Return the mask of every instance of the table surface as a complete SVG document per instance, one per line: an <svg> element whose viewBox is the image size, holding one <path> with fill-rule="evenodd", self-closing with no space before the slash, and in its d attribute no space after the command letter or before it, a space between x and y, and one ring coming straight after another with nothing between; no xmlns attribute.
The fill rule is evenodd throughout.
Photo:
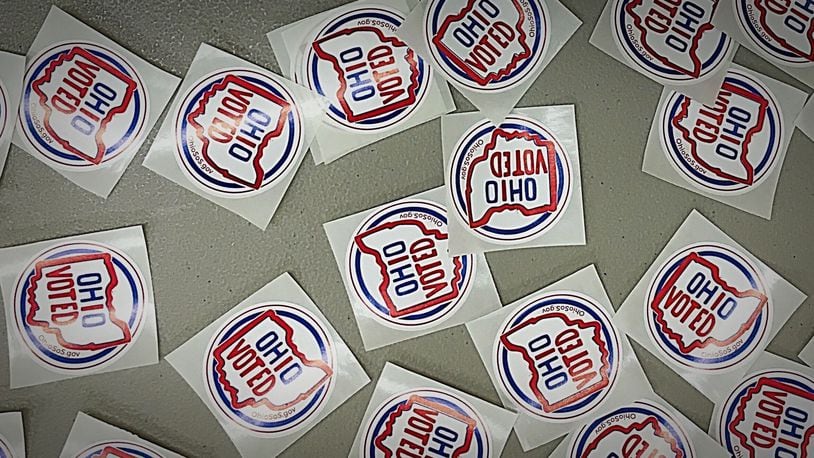
<svg viewBox="0 0 814 458"><path fill-rule="evenodd" d="M381 369L387 360L498 404L498 397L463 325L366 353L324 231L322 223L443 184L438 119L364 148L329 165L316 166L306 157L273 221L265 231L140 166L155 130L106 201L82 190L13 145L0 187L0 247L138 224L145 226L157 307L160 351L162 358L244 298L283 272L290 272L308 292L360 360L374 381L294 444L283 456L346 456ZM641 173L643 149L661 88L587 43L604 1L562 0L584 23L519 103L520 107L572 103L576 106L587 236L587 246L497 252L487 256L503 303L509 303L591 263L595 263L611 299L617 308L688 213L695 208L802 290L814 294L814 246L811 242L814 210L814 158L811 141L797 130L792 138L777 191L773 218L769 222ZM238 452L202 402L165 360L152 366L9 391L6 344L0 345L0 411L23 410L29 456L48 457L58 455L78 409L186 455L230 457ZM176 75L183 76L200 43L204 41L273 70L279 71L265 32L344 3L336 0L276 0L263 2L152 0L133 2L118 0L56 1L60 7L147 60ZM646 351L633 344L655 390L705 430L713 405ZM0 49L25 55L50 7L49 1L2 1ZM793 359L812 335L813 301L807 300L768 347L773 352ZM801 84L741 47L734 61L805 90ZM512 435L503 456L524 456L517 439ZM527 454L544 457L555 447L555 442ZM474 108L458 94L454 97L461 112ZM6 325L1 325L0 342L6 342Z"/></svg>

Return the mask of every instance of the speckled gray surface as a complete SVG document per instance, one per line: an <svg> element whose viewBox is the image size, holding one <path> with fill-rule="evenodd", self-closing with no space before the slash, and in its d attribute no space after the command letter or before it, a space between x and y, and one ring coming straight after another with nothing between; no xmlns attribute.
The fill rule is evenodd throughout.
<svg viewBox="0 0 814 458"><path fill-rule="evenodd" d="M148 146L143 147L107 201L86 193L14 146L0 188L0 247L134 224L145 224L156 298L161 356L166 355L226 310L281 273L288 270L313 297L374 379L388 360L494 402L498 399L464 328L459 327L371 352L365 353L321 223L442 184L439 121L434 121L363 149L325 167L306 159L270 227L264 231L139 166ZM488 256L503 303L508 303L590 263L596 263L614 306L618 306L678 225L694 207L804 291L814 295L814 246L811 242L814 219L814 153L811 141L796 131L783 169L772 221L766 221L664 183L640 172L643 148L661 88L588 45L588 38L604 1L563 0L585 22L518 105L576 104L582 166L588 246L495 253ZM25 389L9 391L4 322L0 334L0 410L23 410L30 457L56 457L79 409L189 456L235 457L235 449L208 410L167 363ZM182 77L202 40L274 70L277 66L264 34L279 26L341 4L335 0L277 0L262 2L207 1L57 1L59 6L165 70ZM285 456L346 456L373 387L372 383L290 448ZM2 0L0 6L0 49L24 54L49 10L48 1ZM655 359L636 348L656 390L706 430L712 405ZM811 336L814 310L811 299L802 306L768 348L781 355L793 358ZM781 80L802 87L764 61L741 49L735 61ZM504 456L523 456L515 437L510 438ZM535 450L527 456L546 456L554 444ZM459 109L468 110L472 107L456 94Z"/></svg>

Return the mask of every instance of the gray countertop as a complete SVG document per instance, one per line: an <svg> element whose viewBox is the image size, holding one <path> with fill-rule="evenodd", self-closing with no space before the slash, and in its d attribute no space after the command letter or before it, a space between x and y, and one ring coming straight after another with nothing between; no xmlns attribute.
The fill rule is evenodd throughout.
<svg viewBox="0 0 814 458"><path fill-rule="evenodd" d="M346 456L381 368L387 360L496 403L498 398L463 326L369 352L364 351L345 291L322 227L322 223L443 184L439 120L433 121L362 149L327 166L317 166L307 157L268 229L262 232L241 218L185 190L140 166L152 135L106 201L82 190L13 145L0 186L0 247L136 224L145 225L156 299L161 357L169 353L227 310L283 272L290 272L304 287L353 350L374 381L303 437L284 456ZM813 143L798 131L792 139L779 184L773 218L770 222L665 183L641 172L643 149L661 88L589 45L588 38L604 1L563 0L584 23L520 102L519 106L575 103L581 156L587 238L587 246L521 250L487 255L503 304L521 297L591 263L596 264L611 299L617 308L680 223L694 207L802 290L814 295L814 179ZM158 365L9 391L5 324L1 324L0 337L0 411L23 410L30 457L57 456L78 409L188 456L237 456L236 450L202 402L165 360ZM225 2L87 0L56 2L59 6L147 60L182 77L202 40L273 70L278 69L265 32L343 3L335 0L277 0L262 2ZM655 390L705 430L713 405L644 350L634 345ZM0 49L25 55L51 5L43 0L3 0L0 17ZM811 336L814 308L808 299L769 346L769 350L793 359ZM800 84L741 47L735 62L801 88ZM518 441L512 436L503 456L523 456ZM458 94L454 95L460 111L471 111L471 105ZM553 444L535 450L527 456L546 456Z"/></svg>

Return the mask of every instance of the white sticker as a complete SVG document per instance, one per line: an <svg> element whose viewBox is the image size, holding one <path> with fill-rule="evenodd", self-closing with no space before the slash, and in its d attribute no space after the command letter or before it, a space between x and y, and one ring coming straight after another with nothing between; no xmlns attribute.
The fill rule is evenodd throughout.
<svg viewBox="0 0 814 458"><path fill-rule="evenodd" d="M21 412L5 412L0 414L0 457L5 458L26 458L24 431L22 416Z"/></svg>
<svg viewBox="0 0 814 458"><path fill-rule="evenodd" d="M706 0L698 1L684 0L667 3L656 0L608 0L589 42L612 57L651 79L667 87L681 92L697 100L712 102L728 69L738 45L726 35L712 26L711 21L719 0Z"/></svg>
<svg viewBox="0 0 814 458"><path fill-rule="evenodd" d="M803 109L796 121L796 127L802 131L807 136L814 141L814 98L810 98Z"/></svg>
<svg viewBox="0 0 814 458"><path fill-rule="evenodd" d="M429 61L433 68L464 95L492 122L500 123L580 25L581 21L557 0L514 0L506 1L484 0L424 0L411 13L396 34Z"/></svg>
<svg viewBox="0 0 814 458"><path fill-rule="evenodd" d="M13 142L83 188L102 197L107 197L140 147L177 86L178 78L156 68L56 7L52 7L47 18L28 53L22 95Z"/></svg>
<svg viewBox="0 0 814 458"><path fill-rule="evenodd" d="M1 249L0 256L4 261L0 271L0 277L6 308L12 388L34 385L59 380L158 363L157 339L151 278L144 236L140 226L83 235Z"/></svg>
<svg viewBox="0 0 814 458"><path fill-rule="evenodd" d="M25 68L25 58L18 55L0 51L0 177L2 175L11 142L14 125L15 113L17 113L22 90L22 81Z"/></svg>
<svg viewBox="0 0 814 458"><path fill-rule="evenodd" d="M814 338L809 341L807 345L803 348L798 357L807 364L812 367L814 367Z"/></svg>
<svg viewBox="0 0 814 458"><path fill-rule="evenodd" d="M129 432L103 422L81 412L78 412L66 442L58 458L184 458L178 454L151 443Z"/></svg>
<svg viewBox="0 0 814 458"><path fill-rule="evenodd" d="M206 44L201 44L174 102L144 162L146 167L205 198L243 217L264 230L274 214L305 155L309 145L319 127L324 108L320 99L313 93L255 65Z"/></svg>
<svg viewBox="0 0 814 458"><path fill-rule="evenodd" d="M515 429L523 449L527 451L564 435L586 420L651 392L650 386L627 340L614 324L613 310L593 264L533 294L480 319L466 324L469 332L504 405L517 409L520 413Z"/></svg>
<svg viewBox="0 0 814 458"><path fill-rule="evenodd" d="M365 347L369 350L464 323L499 308L499 300L484 255L469 254L453 256L448 255L448 219L442 187L427 192L406 198L325 224L325 228L343 278Z"/></svg>
<svg viewBox="0 0 814 458"><path fill-rule="evenodd" d="M296 81L328 99L330 103L327 113L327 128L319 133L313 148L316 162L329 162L362 147L454 110L454 105L446 85L438 81L429 65L396 36L395 32L404 20L409 6L402 0L363 1L351 3L283 27L269 33L268 37L282 69Z"/></svg>
<svg viewBox="0 0 814 458"><path fill-rule="evenodd" d="M450 222L450 253L455 254L481 252L530 247L585 244L577 137L573 106L518 109L497 126L477 113L446 115L442 120L446 188L453 215Z"/></svg>
<svg viewBox="0 0 814 458"><path fill-rule="evenodd" d="M731 385L741 377L806 296L694 210L671 239L624 302L617 314L619 326L628 334L711 400L716 402Z"/></svg>
<svg viewBox="0 0 814 458"><path fill-rule="evenodd" d="M348 456L354 458L422 457L499 458L516 418L516 414L433 380L408 371L388 362L382 372Z"/></svg>
<svg viewBox="0 0 814 458"><path fill-rule="evenodd" d="M587 422L562 441L551 455L552 458L580 458L592 456L613 457L669 457L692 458L730 458L729 454L724 450L710 437L663 399L654 394L646 398L636 400Z"/></svg>
<svg viewBox="0 0 814 458"><path fill-rule="evenodd" d="M814 370L770 353L766 351L739 381L728 389L726 396L716 403L710 424L709 433L733 456L753 458L766 457L810 457L814 451L812 439L814 432Z"/></svg>
<svg viewBox="0 0 814 458"><path fill-rule="evenodd" d="M307 295L287 273L262 288L211 324L165 358L182 376L208 407L244 457L276 456L293 443L370 381L367 375L334 329Z"/></svg>
<svg viewBox="0 0 814 458"><path fill-rule="evenodd" d="M729 0L721 3L713 18L713 24L742 45L768 60L781 69L809 86L814 86L814 12L814 8L807 0L787 1L761 0Z"/></svg>
<svg viewBox="0 0 814 458"><path fill-rule="evenodd" d="M727 75L713 104L703 104L675 91L664 91L651 127L643 165L643 171L678 186L765 218L770 218L780 173L794 126L793 122L802 107L804 94L795 88L734 65Z"/></svg>

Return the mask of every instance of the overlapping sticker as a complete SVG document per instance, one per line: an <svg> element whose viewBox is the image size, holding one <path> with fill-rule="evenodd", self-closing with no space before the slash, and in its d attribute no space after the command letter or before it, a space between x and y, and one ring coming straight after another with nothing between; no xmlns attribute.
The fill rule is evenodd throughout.
<svg viewBox="0 0 814 458"><path fill-rule="evenodd" d="M803 108L795 123L797 128L801 130L805 135L814 141L814 99L810 99Z"/></svg>
<svg viewBox="0 0 814 458"><path fill-rule="evenodd" d="M480 319L467 323L467 329L503 403L520 412L515 430L524 451L531 450L569 432L586 420L651 392L650 387L627 340L614 323L613 310L594 266L589 266L533 294Z"/></svg>
<svg viewBox="0 0 814 458"><path fill-rule="evenodd" d="M449 255L448 217L442 188L432 190L325 224L325 228L344 282L365 346L369 350L457 325L486 314L499 307L499 301L485 257L479 254Z"/></svg>
<svg viewBox="0 0 814 458"><path fill-rule="evenodd" d="M442 120L442 129L447 196L452 215L450 222L450 253L459 254L529 247L585 244L585 239L578 146L573 105L518 109L497 126L477 113L446 115Z"/></svg>
<svg viewBox="0 0 814 458"><path fill-rule="evenodd" d="M15 113L17 113L22 90L22 81L25 68L25 58L18 55L0 51L0 177L4 168L11 141L15 123Z"/></svg>
<svg viewBox="0 0 814 458"><path fill-rule="evenodd" d="M247 457L276 456L293 443L361 388L369 382L367 375L334 329L307 295L287 273L265 286L218 319L168 356L168 360L194 390L215 416L242 455Z"/></svg>
<svg viewBox="0 0 814 458"><path fill-rule="evenodd" d="M646 398L638 399L588 421L563 440L550 457L555 458L579 458L596 456L609 457L637 457L726 458L731 456L691 421L657 395L652 394Z"/></svg>
<svg viewBox="0 0 814 458"><path fill-rule="evenodd" d="M28 53L22 95L13 142L81 187L102 197L109 194L140 147L177 86L177 78L156 68L56 7L52 8Z"/></svg>
<svg viewBox="0 0 814 458"><path fill-rule="evenodd" d="M770 219L780 173L794 126L794 121L803 105L804 94L797 89L735 65L727 74L713 104L702 104L678 92L665 90L653 120L643 162L643 171L673 184L765 218Z"/></svg>
<svg viewBox="0 0 814 458"><path fill-rule="evenodd" d="M330 103L327 113L327 128L318 134L312 149L317 162L330 162L359 148L440 116L456 109L447 87L436 78L430 66L394 33L401 25L409 8L405 0L386 0L374 1L360 0L269 32L268 37L282 68L291 78L327 99Z"/></svg>
<svg viewBox="0 0 814 458"><path fill-rule="evenodd" d="M814 338L809 341L807 345L803 348L798 357L811 367L814 367Z"/></svg>
<svg viewBox="0 0 814 458"><path fill-rule="evenodd" d="M430 379L408 371L388 362L383 370L369 404L349 454L353 458L376 458L440 456L463 458L496 458L500 455L516 418L516 414Z"/></svg>
<svg viewBox="0 0 814 458"><path fill-rule="evenodd" d="M142 228L137 226L117 230L76 236L1 249L3 264L0 268L0 277L6 309L12 388L34 385L64 379L158 363L155 314L149 264Z"/></svg>
<svg viewBox="0 0 814 458"><path fill-rule="evenodd" d="M617 315L619 324L628 334L711 400L716 402L732 384L740 378L806 296L694 210L674 235L624 302Z"/></svg>
<svg viewBox="0 0 814 458"><path fill-rule="evenodd" d="M273 216L321 124L324 108L321 100L313 93L255 65L203 43L199 49L171 109L144 162L146 167L205 198L243 217L264 230Z"/></svg>
<svg viewBox="0 0 814 458"><path fill-rule="evenodd" d="M396 34L431 64L433 69L469 99L486 117L496 124L501 122L580 25L581 21L557 0L423 0L411 13Z"/></svg>
<svg viewBox="0 0 814 458"><path fill-rule="evenodd" d="M0 414L0 457L5 458L25 458L26 454L25 447L24 429L21 412L5 412Z"/></svg>
<svg viewBox="0 0 814 458"><path fill-rule="evenodd" d="M661 84L695 99L706 102L713 102L738 46L730 38L712 25L712 18L719 5L719 0L706 0L702 1L686 0L667 2L656 0L608 0L589 41L601 50L640 73Z"/></svg>
<svg viewBox="0 0 814 458"><path fill-rule="evenodd" d="M814 7L806 0L730 0L721 3L713 18L713 24L743 45L809 86L814 86Z"/></svg>
<svg viewBox="0 0 814 458"><path fill-rule="evenodd" d="M136 435L96 419L82 412L78 412L59 458L181 458L183 456L144 440Z"/></svg>
<svg viewBox="0 0 814 458"><path fill-rule="evenodd" d="M766 352L756 362L742 378L728 390L726 396L716 403L709 429L710 434L733 456L753 458L764 457L811 457L814 450L814 370Z"/></svg>

